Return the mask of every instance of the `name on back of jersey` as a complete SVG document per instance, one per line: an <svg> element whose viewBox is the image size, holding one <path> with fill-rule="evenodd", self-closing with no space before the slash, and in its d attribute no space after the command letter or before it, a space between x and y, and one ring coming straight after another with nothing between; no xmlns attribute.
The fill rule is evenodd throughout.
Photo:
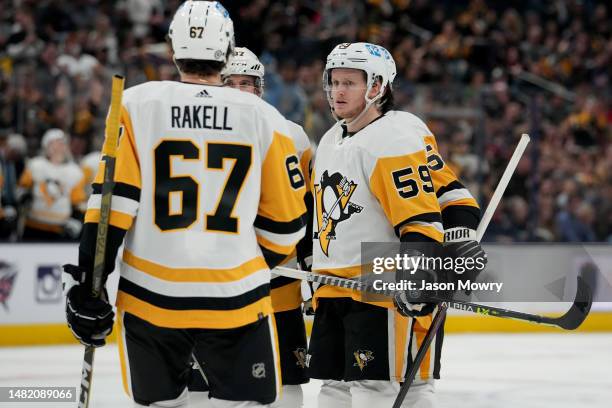
<svg viewBox="0 0 612 408"><path fill-rule="evenodd" d="M228 119L228 107L209 105L187 105L179 106L173 105L170 110L171 114L171 127L179 129L202 129L225 130L233 130Z"/></svg>

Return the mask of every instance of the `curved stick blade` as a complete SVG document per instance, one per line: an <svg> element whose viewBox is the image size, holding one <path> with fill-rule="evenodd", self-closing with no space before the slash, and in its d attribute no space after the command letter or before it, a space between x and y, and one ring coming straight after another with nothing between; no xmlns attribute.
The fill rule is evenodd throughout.
<svg viewBox="0 0 612 408"><path fill-rule="evenodd" d="M590 311L592 304L592 292L589 286L582 277L578 276L577 279L577 290L575 299L573 304L566 314L558 318L554 318L552 323L566 330L575 330L584 322Z"/></svg>

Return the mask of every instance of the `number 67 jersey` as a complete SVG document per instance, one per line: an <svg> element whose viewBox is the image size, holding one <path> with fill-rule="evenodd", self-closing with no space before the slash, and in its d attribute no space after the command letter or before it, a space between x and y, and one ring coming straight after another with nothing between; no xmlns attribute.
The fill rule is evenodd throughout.
<svg viewBox="0 0 612 408"><path fill-rule="evenodd" d="M353 135L347 135L342 126L336 124L323 137L318 148L311 177L311 188L314 199L313 236L313 271L330 275L351 278L361 275L361 242L398 242L402 236L417 234L438 242L442 242L444 232L441 219L441 212L435 192L435 187L428 169L424 137L429 134L426 125L415 116L405 112L391 111L380 117ZM358 292L327 285L317 289L315 299L322 297L351 297L355 300L362 300ZM385 301L387 307L392 307L392 303Z"/></svg>
<svg viewBox="0 0 612 408"><path fill-rule="evenodd" d="M256 96L229 88L165 81L147 83L126 90L124 94L107 245L107 273L111 272L118 247L125 238L117 303L119 308L161 327L180 328L230 328L246 325L271 313L269 268L290 254L304 233L305 206L303 201L305 182L285 120L274 108ZM104 165L101 161L86 212L84 236L81 241L79 263L91 271L95 249L95 235L99 218Z"/></svg>

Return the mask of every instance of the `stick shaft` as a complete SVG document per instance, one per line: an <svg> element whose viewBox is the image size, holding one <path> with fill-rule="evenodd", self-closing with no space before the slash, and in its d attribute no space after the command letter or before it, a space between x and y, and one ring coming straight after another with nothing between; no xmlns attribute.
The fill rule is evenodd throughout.
<svg viewBox="0 0 612 408"><path fill-rule="evenodd" d="M444 322L446 316L448 304L440 304L436 313L428 330L421 346L418 351L406 376L398 394L393 404L393 408L400 408L421 364L425 357L433 339Z"/></svg>
<svg viewBox="0 0 612 408"><path fill-rule="evenodd" d="M480 242L489 224L513 174L530 140L529 134L522 134L521 138L498 184L479 224L476 235L479 242Z"/></svg>
<svg viewBox="0 0 612 408"><path fill-rule="evenodd" d="M105 257L108 227L114 182L115 159L119 136L119 122L124 84L124 78L115 74L112 80L111 102L106 124L105 140L102 154L106 163L102 188L100 215L97 232L92 283L92 296L96 298L100 296L105 265ZM87 408L89 405L93 375L93 364L95 352L95 348L91 346L86 346L83 359L82 376L80 387L79 408Z"/></svg>
<svg viewBox="0 0 612 408"><path fill-rule="evenodd" d="M93 297L99 297L102 286L102 280L105 264L105 256L108 227L114 182L115 161L119 135L119 124L124 83L124 78L115 74L112 80L112 85L111 102L108 116L106 122L106 132L104 145L102 150L102 154L105 161L104 176L101 195L100 219L98 224L94 262L92 293Z"/></svg>

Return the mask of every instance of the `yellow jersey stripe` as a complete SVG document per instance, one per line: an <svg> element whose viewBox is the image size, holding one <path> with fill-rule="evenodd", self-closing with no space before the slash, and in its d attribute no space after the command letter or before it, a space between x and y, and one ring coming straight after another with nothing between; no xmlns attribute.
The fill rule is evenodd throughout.
<svg viewBox="0 0 612 408"><path fill-rule="evenodd" d="M266 248L267 249L279 254L286 255L290 255L295 249L295 245L284 246L272 242L260 235L257 235L257 240L258 244Z"/></svg>
<svg viewBox="0 0 612 408"><path fill-rule="evenodd" d="M478 208L479 208L479 206L474 198L466 198L458 200L454 201L450 201L446 203L441 206L441 210L443 210L450 206L472 206Z"/></svg>
<svg viewBox="0 0 612 408"><path fill-rule="evenodd" d="M410 232L419 233L432 239L438 242L444 242L444 233L432 225L412 224L406 224L401 230L400 236Z"/></svg>
<svg viewBox="0 0 612 408"><path fill-rule="evenodd" d="M275 312L282 312L296 309L302 304L301 285L301 281L295 281L283 286L271 289L272 306Z"/></svg>
<svg viewBox="0 0 612 408"><path fill-rule="evenodd" d="M242 308L231 310L168 310L152 305L126 293L120 290L117 295L116 306L157 326L171 328L205 328L226 329L244 326L273 313L270 296L267 296Z"/></svg>
<svg viewBox="0 0 612 408"><path fill-rule="evenodd" d="M134 216L118 211L112 210L110 211L109 224L126 231L130 228L133 222ZM87 223L98 223L100 219L100 210L91 208L86 211L84 222Z"/></svg>
<svg viewBox="0 0 612 408"><path fill-rule="evenodd" d="M222 283L240 280L258 271L269 268L262 257L254 258L234 268L222 269L198 268L172 268L149 261L138 257L128 250L125 250L123 254L123 261L134 268L157 278L164 280L178 282L217 282Z"/></svg>

